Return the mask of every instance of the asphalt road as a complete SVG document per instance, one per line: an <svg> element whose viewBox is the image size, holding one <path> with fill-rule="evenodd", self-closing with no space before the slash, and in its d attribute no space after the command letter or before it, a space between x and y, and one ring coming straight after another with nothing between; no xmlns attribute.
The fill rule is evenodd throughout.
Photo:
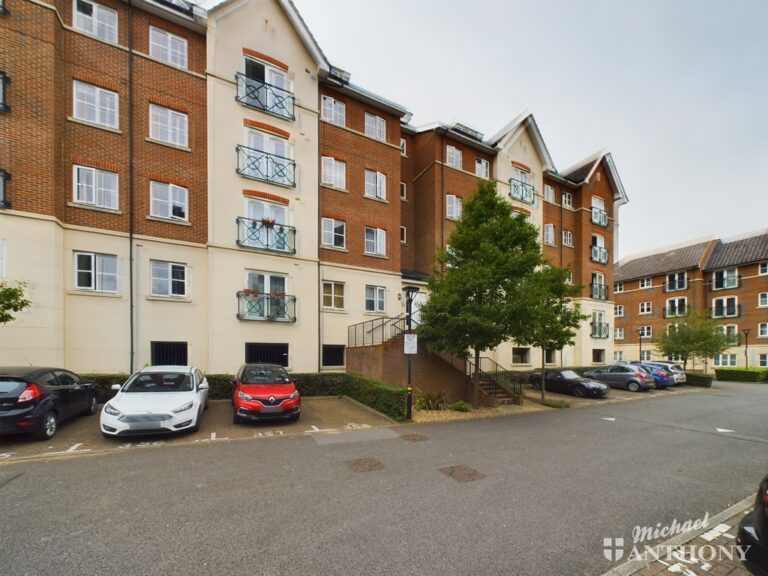
<svg viewBox="0 0 768 576"><path fill-rule="evenodd" d="M384 427L328 434L161 447L106 455L0 464L0 575L57 575L278 574L300 575L457 574L552 575L601 574L611 566L603 557L603 538L630 537L633 527L711 515L752 493L768 466L768 385L722 384L717 390L601 406L446 424ZM467 465L484 476L461 484L438 470L453 465ZM364 458L376 459L379 469L356 473L345 461ZM430 437L414 443L400 437L411 432ZM376 463L362 462L361 467L377 468Z"/></svg>

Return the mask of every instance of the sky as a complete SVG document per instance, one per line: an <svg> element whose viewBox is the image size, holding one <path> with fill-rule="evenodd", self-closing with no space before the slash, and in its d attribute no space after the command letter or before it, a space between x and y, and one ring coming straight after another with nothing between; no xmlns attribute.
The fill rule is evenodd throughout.
<svg viewBox="0 0 768 576"><path fill-rule="evenodd" d="M483 131L487 138L526 108L533 113L557 168L563 170L601 148L611 152L630 201L619 212L619 257L709 235L725 237L768 227L768 194L763 177L768 158L768 0L385 0L293 0L331 63L352 73L352 82L407 107L413 114L412 125L458 121Z"/></svg>

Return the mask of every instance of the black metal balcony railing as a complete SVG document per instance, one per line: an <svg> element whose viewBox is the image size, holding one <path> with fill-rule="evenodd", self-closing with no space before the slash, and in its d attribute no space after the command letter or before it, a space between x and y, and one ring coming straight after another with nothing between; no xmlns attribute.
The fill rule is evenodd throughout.
<svg viewBox="0 0 768 576"><path fill-rule="evenodd" d="M236 100L248 107L258 109L285 119L294 119L294 94L288 90L257 80L249 78L241 73L236 73L237 92Z"/></svg>
<svg viewBox="0 0 768 576"><path fill-rule="evenodd" d="M732 289L739 288L741 283L741 276L731 276L722 278L711 280L708 284L710 290L716 291L719 290Z"/></svg>
<svg viewBox="0 0 768 576"><path fill-rule="evenodd" d="M603 284L592 283L590 286L591 288L591 299L608 300L608 289L607 285Z"/></svg>
<svg viewBox="0 0 768 576"><path fill-rule="evenodd" d="M591 211L591 219L592 223L596 224L602 227L608 227L608 214L603 210L597 207L592 206Z"/></svg>
<svg viewBox="0 0 768 576"><path fill-rule="evenodd" d="M710 317L715 318L731 318L740 317L742 313L742 305L737 305L715 306L710 309Z"/></svg>
<svg viewBox="0 0 768 576"><path fill-rule="evenodd" d="M296 228L287 225L275 223L269 220L257 220L241 217L237 217L238 237L237 242L238 246L291 254L295 254L295 242Z"/></svg>
<svg viewBox="0 0 768 576"><path fill-rule="evenodd" d="M608 250L604 247L593 245L591 248L591 260L598 263L607 264L608 262Z"/></svg>
<svg viewBox="0 0 768 576"><path fill-rule="evenodd" d="M236 149L238 157L237 173L246 177L264 181L283 186L290 187L295 187L295 162L291 159L241 145L237 145Z"/></svg>
<svg viewBox="0 0 768 576"><path fill-rule="evenodd" d="M296 322L295 312L296 296L280 293L259 293L255 291L237 291L238 307L237 319L244 320L288 322Z"/></svg>
<svg viewBox="0 0 768 576"><path fill-rule="evenodd" d="M669 307L664 308L664 318L670 318L684 316L686 315L687 310L685 305L681 305L683 306Z"/></svg>
<svg viewBox="0 0 768 576"><path fill-rule="evenodd" d="M591 329L591 337L596 338L608 338L610 330L609 323L605 322L594 322L594 321L590 323Z"/></svg>
<svg viewBox="0 0 768 576"><path fill-rule="evenodd" d="M535 198L535 189L533 185L514 178L510 178L510 197L516 200L533 205Z"/></svg>

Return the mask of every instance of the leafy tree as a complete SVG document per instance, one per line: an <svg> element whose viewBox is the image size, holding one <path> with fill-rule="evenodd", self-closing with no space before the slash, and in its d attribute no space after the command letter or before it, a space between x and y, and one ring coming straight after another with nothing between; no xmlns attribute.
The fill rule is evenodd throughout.
<svg viewBox="0 0 768 576"><path fill-rule="evenodd" d="M572 302L571 297L577 294L580 288L566 283L568 271L561 268L545 267L531 278L531 286L529 292L533 297L530 323L527 328L527 333L517 335L516 339L518 343L541 348L541 398L545 401L545 381L544 377L546 349L562 350L565 346L574 344L577 327L590 316L581 314L580 307Z"/></svg>
<svg viewBox="0 0 768 576"><path fill-rule="evenodd" d="M473 376L473 404L477 407L479 400L479 360L481 351L494 348L503 342L526 333L532 314L531 278L542 263L537 229L522 217L514 213L510 205L497 192L494 183L483 182L471 199L465 203L463 214L449 240L449 248L438 253L436 270L428 281L430 297L421 310L421 325L418 332L427 342L430 349L467 357L469 351L473 350L475 369Z"/></svg>
<svg viewBox="0 0 768 576"><path fill-rule="evenodd" d="M22 282L16 282L15 286L11 286L4 282L0 282L0 326L11 322L15 318L14 314L19 312L30 306L31 302L25 298L25 292L26 284Z"/></svg>
<svg viewBox="0 0 768 576"><path fill-rule="evenodd" d="M707 359L719 354L737 343L737 337L726 335L719 324L705 313L691 313L662 332L655 345L660 353L667 356L680 356L683 361L683 368L687 368L687 360L698 358L703 360L706 368Z"/></svg>

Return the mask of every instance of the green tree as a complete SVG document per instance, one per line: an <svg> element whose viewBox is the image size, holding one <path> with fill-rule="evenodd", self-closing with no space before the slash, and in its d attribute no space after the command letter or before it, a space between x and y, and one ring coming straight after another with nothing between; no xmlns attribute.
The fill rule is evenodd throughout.
<svg viewBox="0 0 768 576"><path fill-rule="evenodd" d="M726 335L723 331L721 325L706 313L690 313L680 320L669 326L667 330L663 331L655 343L656 348L664 356L680 356L683 361L683 368L686 369L688 360L696 358L702 359L706 365L708 359L720 354L731 346L737 344L737 337Z"/></svg>
<svg viewBox="0 0 768 576"><path fill-rule="evenodd" d="M545 401L545 381L544 377L546 349L562 350L566 346L574 344L576 331L582 322L590 317L581 313L580 307L572 302L572 296L576 295L580 288L566 283L568 271L561 268L545 267L530 278L531 286L526 292L532 296L531 318L525 332L517 335L515 339L518 343L541 348L541 398Z"/></svg>
<svg viewBox="0 0 768 576"><path fill-rule="evenodd" d="M19 312L25 309L31 305L30 301L26 299L25 294L26 283L16 281L15 286L11 286L4 282L0 282L0 326L11 322L15 318L14 314Z"/></svg>
<svg viewBox="0 0 768 576"><path fill-rule="evenodd" d="M505 341L526 333L532 314L531 278L542 264L541 250L538 241L538 230L523 217L514 213L510 205L497 192L494 183L483 182L471 199L464 204L463 215L449 239L449 248L438 253L436 269L428 282L430 297L421 310L421 324L417 332L426 340L430 349L467 357L469 350L473 351L475 370L473 376L473 404L477 407L479 400L479 360L481 351L494 348Z"/></svg>

